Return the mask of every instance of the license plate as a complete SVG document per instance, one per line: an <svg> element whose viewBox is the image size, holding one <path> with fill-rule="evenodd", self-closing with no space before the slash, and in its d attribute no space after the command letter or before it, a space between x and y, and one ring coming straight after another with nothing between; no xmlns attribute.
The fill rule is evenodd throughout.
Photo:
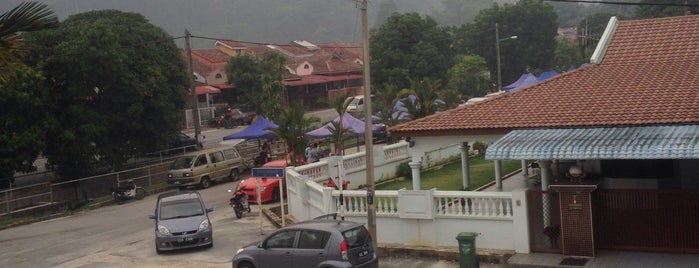
<svg viewBox="0 0 699 268"><path fill-rule="evenodd" d="M177 241L180 242L190 242L194 240L192 237L187 237L189 238L181 238Z"/></svg>
<svg viewBox="0 0 699 268"><path fill-rule="evenodd" d="M174 184L180 184L183 182L177 181L175 181Z"/></svg>
<svg viewBox="0 0 699 268"><path fill-rule="evenodd" d="M359 253L359 257L363 257L368 255L368 251L367 250L363 250L365 251L362 251Z"/></svg>

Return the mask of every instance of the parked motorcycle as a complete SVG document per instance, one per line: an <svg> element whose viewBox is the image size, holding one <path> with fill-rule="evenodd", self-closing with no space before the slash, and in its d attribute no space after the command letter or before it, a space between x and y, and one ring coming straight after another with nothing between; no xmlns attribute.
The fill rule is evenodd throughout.
<svg viewBox="0 0 699 268"><path fill-rule="evenodd" d="M243 189L237 189L232 196L229 201L229 205L234 209L235 214L237 218L241 218L244 210L246 210L249 214L251 211L251 209L248 202L248 196L241 190ZM234 191L228 190L229 193Z"/></svg>
<svg viewBox="0 0 699 268"><path fill-rule="evenodd" d="M112 188L112 195L114 199L117 204L123 204L125 200L134 199L140 200L147 194L144 188L137 186L133 180L128 180L126 185L120 187Z"/></svg>
<svg viewBox="0 0 699 268"><path fill-rule="evenodd" d="M264 151L260 151L258 155L253 158L253 162L255 166L256 167L260 167L264 165L265 163L269 162L270 158L269 154L268 153Z"/></svg>

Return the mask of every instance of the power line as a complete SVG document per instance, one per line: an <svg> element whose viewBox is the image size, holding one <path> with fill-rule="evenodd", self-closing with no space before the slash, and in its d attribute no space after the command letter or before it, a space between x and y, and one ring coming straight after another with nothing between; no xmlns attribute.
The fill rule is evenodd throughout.
<svg viewBox="0 0 699 268"><path fill-rule="evenodd" d="M626 5L649 6L665 6L686 7L699 7L699 4L687 4L665 3L651 3L629 2L607 1L582 0L543 0L546 1L553 2L584 3L607 4L622 5Z"/></svg>

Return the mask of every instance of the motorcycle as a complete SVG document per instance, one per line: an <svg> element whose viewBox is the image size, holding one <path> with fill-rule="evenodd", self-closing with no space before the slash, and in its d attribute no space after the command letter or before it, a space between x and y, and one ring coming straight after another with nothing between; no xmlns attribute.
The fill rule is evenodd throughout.
<svg viewBox="0 0 699 268"><path fill-rule="evenodd" d="M241 218L244 210L246 210L249 214L251 211L251 209L248 202L248 196L241 190L243 189L237 189L232 196L229 201L229 205L234 209L235 214L237 218ZM233 190L228 190L229 194Z"/></svg>
<svg viewBox="0 0 699 268"><path fill-rule="evenodd" d="M270 157L267 152L263 151L260 151L258 155L253 158L253 162L255 167L259 167L264 165L265 163L269 162L270 158Z"/></svg>
<svg viewBox="0 0 699 268"><path fill-rule="evenodd" d="M123 204L125 200L133 199L140 200L147 194L144 188L137 186L133 180L128 180L125 186L117 187L112 189L112 195L114 199L117 204Z"/></svg>

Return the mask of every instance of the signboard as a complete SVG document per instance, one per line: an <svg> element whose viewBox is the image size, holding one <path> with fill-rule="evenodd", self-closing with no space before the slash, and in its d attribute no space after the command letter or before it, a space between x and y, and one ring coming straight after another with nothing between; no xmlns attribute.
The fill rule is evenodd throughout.
<svg viewBox="0 0 699 268"><path fill-rule="evenodd" d="M252 175L252 177L261 178L273 178L279 176L277 177L283 178L285 175L284 168L253 168L251 169Z"/></svg>

